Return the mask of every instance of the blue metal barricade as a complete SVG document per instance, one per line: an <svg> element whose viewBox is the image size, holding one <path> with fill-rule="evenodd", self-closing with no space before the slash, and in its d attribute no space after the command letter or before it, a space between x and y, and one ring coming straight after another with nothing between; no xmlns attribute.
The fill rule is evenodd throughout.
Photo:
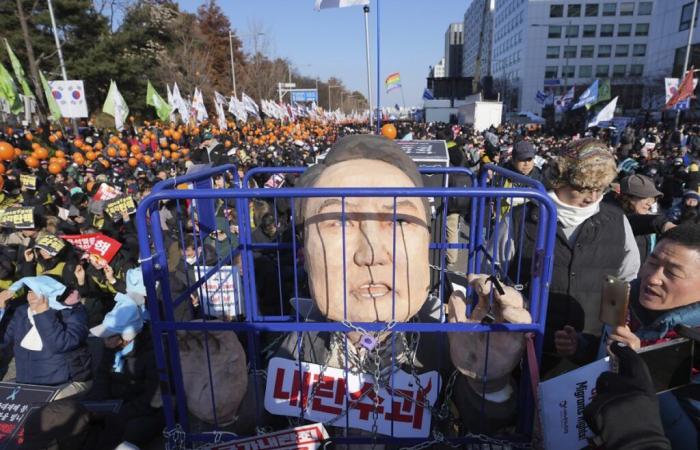
<svg viewBox="0 0 700 450"><path fill-rule="evenodd" d="M234 166L221 166L159 183L138 207L137 222L141 263L148 295L148 305L170 448L187 448L222 439L232 440L242 429L215 421L203 424L189 412L187 392L195 388L184 383L178 337L184 331L202 333L206 347L210 396L214 412L217 399L208 344L210 333L223 332L235 333L245 345L250 395L240 409L259 432L270 427L282 429L299 422L283 422L266 412L264 381L270 360L270 350L296 335L295 351L302 356L305 336L314 332L330 336L354 331L386 333L391 342L391 363L397 366L396 340L432 335L443 336L449 332L488 333L498 331L534 333L538 358L541 351L556 221L555 206L540 186L510 188L489 186L487 178L477 179L469 170L456 168L425 168L421 171L441 174L462 173L470 177L473 187L403 188L248 188L251 176L302 173L304 168L253 169L240 181ZM392 259L405 250L397 250L397 244L405 244L396 229L400 219L397 206L404 197L442 199L442 208L432 208L431 221L441 224L433 233L428 247L438 256L430 270L438 272L439 283L430 287L437 308L434 321L395 321L395 313L388 322L348 322L346 298L343 302L345 320L332 322L310 317L311 312L318 313L308 295L301 230L295 219L296 202L316 198L340 198L339 225L342 235L342 285L345 293L346 236L350 212L346 211L347 199L386 197L391 204L391 252ZM525 198L541 212L536 235L536 269L528 274L520 273L511 284L528 286L526 303L533 320L531 324L451 322L447 320L447 273L490 273L504 280L510 279L498 264L497 241L503 227L512 226L512 208L502 216L500 206L512 198ZM358 437L351 430L347 412L326 423L342 429L331 437L336 444L377 443L407 445L444 439L454 443L490 442L469 434L453 435L435 426L423 439L399 434L392 408L387 431ZM278 232L265 243L257 242L261 230L251 226L251 203L265 201L277 225L279 216L278 202L284 202L289 219L284 238ZM447 243L445 231L448 199L463 197L471 199L470 210L463 212L470 226L465 242ZM528 441L534 403L523 361L521 374L519 429L512 442ZM436 399L428 414L437 422L450 399ZM459 264L447 267L444 253L449 249L457 249L461 255ZM454 381L456 371L448 378L438 378L437 393ZM439 361L438 373L451 368L450 359ZM518 175L495 168L502 177L516 179ZM378 403L366 413L375 417L375 432ZM163 226L162 214L169 214L171 226ZM192 189L175 189L180 183L192 183ZM296 358L300 374L304 374L301 357ZM310 391L313 400L321 378ZM276 298L260 300L272 290ZM297 420L307 419L304 406ZM392 267L392 288L396 279L396 267ZM392 294L392 311L396 310L395 293ZM394 375L389 388L394 396ZM348 412L349 394L343 398ZM227 282L229 276L241 284Z"/></svg>

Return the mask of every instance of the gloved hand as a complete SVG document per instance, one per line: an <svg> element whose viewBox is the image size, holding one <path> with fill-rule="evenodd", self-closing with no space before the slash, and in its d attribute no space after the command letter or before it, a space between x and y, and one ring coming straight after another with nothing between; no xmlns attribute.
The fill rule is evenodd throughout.
<svg viewBox="0 0 700 450"><path fill-rule="evenodd" d="M456 368L474 382L478 382L473 386L479 393L484 389L482 383L486 382L486 393L501 390L508 385L510 374L520 361L524 345L523 333L497 332L488 333L448 332L451 359ZM466 318L467 300L461 292L454 292L449 301L449 320L453 323L459 322L480 323L489 312L489 299L493 288L493 302L490 313L496 323L531 323L531 316L523 306L523 299L519 292L511 287L503 286L504 293L500 294L493 286L487 275L469 275L468 281L478 295L479 301L470 318ZM488 362L486 357L487 351L487 338L488 340Z"/></svg>
<svg viewBox="0 0 700 450"><path fill-rule="evenodd" d="M649 371L645 363L634 350L615 341L609 348L619 361L619 374L605 372L600 375L596 383L596 394L592 401L584 410L584 418L593 432L602 439L605 448L614 449L671 449L670 443L664 435L660 417L658 402Z"/></svg>

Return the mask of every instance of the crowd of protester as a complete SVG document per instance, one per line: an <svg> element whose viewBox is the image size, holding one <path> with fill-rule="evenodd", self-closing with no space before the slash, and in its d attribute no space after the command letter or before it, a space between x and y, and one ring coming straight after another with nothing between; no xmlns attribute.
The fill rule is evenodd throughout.
<svg viewBox="0 0 700 450"><path fill-rule="evenodd" d="M83 421L83 431L72 436L76 448L107 448L123 441L142 447L160 436L164 423L154 351L149 328L134 209L159 181L183 175L198 164L235 164L239 177L254 167L310 166L342 136L371 132L365 124L330 124L304 120L290 124L269 120L230 125L226 131L205 123L196 127L145 122L137 127L133 121L120 133L83 124L77 136L58 128L5 127L0 133L0 296L2 349L0 353L0 375L12 382L58 387L54 403L26 423L24 441L39 448L67 437L46 428L52 417L74 415ZM633 296L640 295L639 280L672 257L659 252L680 246L700 252L700 235L696 228L700 198L700 126L686 125L676 128L658 124L631 124L622 130L602 129L581 135L510 124L479 132L468 126L430 123L398 122L393 125L397 138L446 140L451 164L478 172L486 164L496 164L544 184L558 208L559 229L557 238L542 369L543 375L561 373L600 357L601 325L597 316L603 274L610 274L632 282ZM194 266L212 264L211 255L227 255L238 245L238 212L225 205L217 210L216 231L201 245L191 235L197 224L183 219L176 203L161 206L161 225L169 252L170 287L175 297L192 283ZM686 309L696 304L685 300L655 308L633 302L634 323L610 331L610 338L639 348L641 340L665 339L677 320L697 321ZM257 292L263 313L278 310L277 291L292 292L294 262L263 250L255 252L256 278L266 288ZM291 240L290 204L253 200L250 205L253 242L262 243ZM467 204L454 199L448 205L447 240L456 243L469 220ZM97 416L75 400L123 400L118 415ZM499 244L500 260L532 259L532 244L516 249ZM511 203L515 217L525 216L518 234L537 226L537 217L522 204ZM253 177L253 186L294 186L295 178ZM177 310L178 320L196 319L198 302L194 296ZM633 436L663 446L669 445L651 426ZM225 175L214 180L216 188L232 187L237 180ZM109 205L126 197L134 201L132 207L112 209ZM687 411L690 395L673 397L681 405L674 411ZM447 255L448 268L457 265L458 253L450 250ZM469 186L469 179L453 178L451 186ZM688 441L688 425L675 423ZM683 319L671 319L663 314L667 310ZM677 277L689 280L696 275L687 272ZM664 287L646 294L659 296Z"/></svg>

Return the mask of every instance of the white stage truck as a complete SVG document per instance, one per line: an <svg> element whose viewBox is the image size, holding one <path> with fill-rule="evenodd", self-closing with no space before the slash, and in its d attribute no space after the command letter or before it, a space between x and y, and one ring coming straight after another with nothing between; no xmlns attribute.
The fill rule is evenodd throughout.
<svg viewBox="0 0 700 450"><path fill-rule="evenodd" d="M487 129L492 126L499 126L501 123L503 108L503 103L498 101L487 101L479 99L472 100L468 99L465 103L459 106L459 110L458 119L460 124L473 125L476 130L480 132Z"/></svg>

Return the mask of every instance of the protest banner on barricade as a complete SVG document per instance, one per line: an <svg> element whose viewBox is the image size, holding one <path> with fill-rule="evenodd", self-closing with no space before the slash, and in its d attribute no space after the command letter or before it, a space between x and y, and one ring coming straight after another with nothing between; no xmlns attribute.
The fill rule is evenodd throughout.
<svg viewBox="0 0 700 450"><path fill-rule="evenodd" d="M286 430L278 431L243 439L207 447L208 450L251 450L255 449L278 450L290 450L294 449L309 450L315 450L321 447L323 441L329 438L327 431L322 423L316 423L301 426Z"/></svg>
<svg viewBox="0 0 700 450"><path fill-rule="evenodd" d="M244 314L244 310L242 292L242 279L238 267L234 266L221 266L218 272L214 273L202 286L199 290L200 302L205 314L216 316L223 314L229 318L240 316ZM204 276L214 267L208 266L195 266L194 270L195 282Z"/></svg>
<svg viewBox="0 0 700 450"><path fill-rule="evenodd" d="M36 187L37 177L33 175L25 174L20 174L20 182L23 188L30 190L36 190Z"/></svg>
<svg viewBox="0 0 700 450"><path fill-rule="evenodd" d="M373 409L377 405L376 429L378 433L398 437L428 437L431 429L431 411L424 406L435 404L440 386L440 376L436 370L415 376L401 370L394 372L391 385L381 386L375 391L374 385L375 381L371 375L362 373L357 374L349 373L342 369L322 366L316 364L275 357L269 361L264 403L266 410L272 414L299 417L303 408L306 419L331 424L340 416L346 416L339 425L343 426L347 417L351 428L373 431L375 424ZM312 390L316 394L310 398Z"/></svg>
<svg viewBox="0 0 700 450"><path fill-rule="evenodd" d="M108 216L114 220L121 219L123 211L130 215L136 213L136 205L132 196L122 196L106 201L104 211Z"/></svg>
<svg viewBox="0 0 700 450"><path fill-rule="evenodd" d="M34 207L13 207L5 209L0 209L0 226L3 227L18 229L34 229Z"/></svg>
<svg viewBox="0 0 700 450"><path fill-rule="evenodd" d="M23 424L32 410L38 408L51 401L59 390L59 387L20 384L14 383L0 382L0 450L8 450L20 448L24 440Z"/></svg>

